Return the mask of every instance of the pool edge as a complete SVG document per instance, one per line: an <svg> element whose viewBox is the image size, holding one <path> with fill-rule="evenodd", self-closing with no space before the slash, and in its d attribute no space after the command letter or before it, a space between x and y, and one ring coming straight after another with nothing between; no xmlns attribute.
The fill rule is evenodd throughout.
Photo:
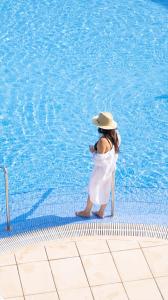
<svg viewBox="0 0 168 300"><path fill-rule="evenodd" d="M94 223L79 224L81 223L60 226L50 227L43 229L31 231L20 234L12 235L8 234L8 236L0 238L0 252L5 252L13 250L22 247L30 245L34 245L41 242L56 240L70 239L77 238L98 236L103 237L103 236L124 237L151 238L163 239L168 240L168 226L152 225L137 224L131 223L132 224L118 223L100 223L92 222Z"/></svg>

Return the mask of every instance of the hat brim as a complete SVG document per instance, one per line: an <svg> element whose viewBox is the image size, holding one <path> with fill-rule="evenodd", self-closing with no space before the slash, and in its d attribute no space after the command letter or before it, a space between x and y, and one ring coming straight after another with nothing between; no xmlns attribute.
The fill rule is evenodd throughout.
<svg viewBox="0 0 168 300"><path fill-rule="evenodd" d="M101 126L98 121L99 116L96 116L92 118L92 123L98 127L104 129L110 130L111 129L116 129L117 128L117 124L114 120L109 126Z"/></svg>

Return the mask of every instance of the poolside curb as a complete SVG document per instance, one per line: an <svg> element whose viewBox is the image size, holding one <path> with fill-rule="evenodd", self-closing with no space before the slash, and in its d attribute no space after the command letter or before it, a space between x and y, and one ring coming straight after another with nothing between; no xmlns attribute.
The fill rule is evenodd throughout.
<svg viewBox="0 0 168 300"><path fill-rule="evenodd" d="M79 224L75 224L59 226L51 227L39 230L27 232L20 234L13 235L12 233L8 233L8 236L0 239L0 252L4 252L16 249L17 248L29 245L32 245L41 242L52 240L59 240L63 239L84 237L95 236L110 236L133 237L151 238L164 239L168 239L168 226L149 225L139 224L108 223L99 223L93 222L95 223Z"/></svg>

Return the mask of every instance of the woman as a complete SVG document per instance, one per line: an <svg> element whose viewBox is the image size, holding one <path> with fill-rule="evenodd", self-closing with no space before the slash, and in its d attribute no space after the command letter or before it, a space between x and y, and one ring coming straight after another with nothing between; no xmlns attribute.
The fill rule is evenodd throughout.
<svg viewBox="0 0 168 300"><path fill-rule="evenodd" d="M118 158L119 147L120 141L120 137L116 130L117 128L117 123L113 119L112 114L108 112L101 112L100 114L92 119L93 124L94 124L98 127L98 131L101 135L100 139L97 142L94 146L89 146L91 153L93 153L94 166L92 174L90 179L89 186L87 203L85 209L76 213L77 216L84 217L90 217L91 211L94 203L100 205L100 209L94 213L97 217L102 218L104 217L105 208L106 208L110 195L112 183L112 174L116 167L116 162Z"/></svg>

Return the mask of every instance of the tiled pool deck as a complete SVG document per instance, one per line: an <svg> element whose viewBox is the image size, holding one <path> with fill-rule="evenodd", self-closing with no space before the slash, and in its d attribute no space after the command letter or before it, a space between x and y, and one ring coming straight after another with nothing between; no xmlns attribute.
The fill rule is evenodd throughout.
<svg viewBox="0 0 168 300"><path fill-rule="evenodd" d="M90 236L51 241L42 242L32 246L21 247L5 254L0 254L0 299L21 300L86 300L163 300L168 300L168 240L163 240L135 237L97 236Z"/></svg>

